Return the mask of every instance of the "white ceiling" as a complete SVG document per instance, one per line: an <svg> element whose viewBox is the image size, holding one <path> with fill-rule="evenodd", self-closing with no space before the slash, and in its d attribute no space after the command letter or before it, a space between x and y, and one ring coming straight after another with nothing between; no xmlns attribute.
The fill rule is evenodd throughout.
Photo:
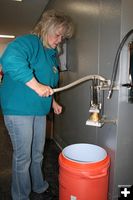
<svg viewBox="0 0 133 200"><path fill-rule="evenodd" d="M34 26L38 20L43 11L49 0L24 0L21 2L20 2L13 0L0 0L0 34L19 35L29 32Z"/></svg>

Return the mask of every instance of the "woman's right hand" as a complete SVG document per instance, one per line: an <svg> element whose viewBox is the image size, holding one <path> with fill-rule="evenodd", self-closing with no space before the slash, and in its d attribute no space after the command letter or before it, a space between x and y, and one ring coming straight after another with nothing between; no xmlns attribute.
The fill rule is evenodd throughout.
<svg viewBox="0 0 133 200"><path fill-rule="evenodd" d="M38 87L35 89L35 91L39 96L43 97L47 97L53 94L54 93L51 87L44 85L39 83Z"/></svg>
<svg viewBox="0 0 133 200"><path fill-rule="evenodd" d="M50 86L44 85L40 83L34 78L31 79L31 80L26 83L26 85L35 91L39 96L43 97L47 97L53 94L54 93L52 88Z"/></svg>

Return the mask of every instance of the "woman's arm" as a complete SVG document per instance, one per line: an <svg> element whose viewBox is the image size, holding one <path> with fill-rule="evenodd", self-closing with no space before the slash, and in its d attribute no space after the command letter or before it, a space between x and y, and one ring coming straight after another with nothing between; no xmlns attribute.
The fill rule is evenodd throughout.
<svg viewBox="0 0 133 200"><path fill-rule="evenodd" d="M26 85L32 89L40 96L48 97L49 96L53 94L53 92L52 88L46 85L44 85L40 83L33 77L30 81L26 82Z"/></svg>
<svg viewBox="0 0 133 200"><path fill-rule="evenodd" d="M61 114L62 110L62 106L57 103L53 97L52 109L53 108L55 114Z"/></svg>

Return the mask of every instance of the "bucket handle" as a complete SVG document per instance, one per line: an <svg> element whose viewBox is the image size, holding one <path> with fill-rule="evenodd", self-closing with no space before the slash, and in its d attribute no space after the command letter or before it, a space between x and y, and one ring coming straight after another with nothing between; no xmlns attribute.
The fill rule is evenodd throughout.
<svg viewBox="0 0 133 200"><path fill-rule="evenodd" d="M87 177L91 179L100 178L101 178L107 175L107 169L102 170L102 173L101 174L93 175L84 175Z"/></svg>

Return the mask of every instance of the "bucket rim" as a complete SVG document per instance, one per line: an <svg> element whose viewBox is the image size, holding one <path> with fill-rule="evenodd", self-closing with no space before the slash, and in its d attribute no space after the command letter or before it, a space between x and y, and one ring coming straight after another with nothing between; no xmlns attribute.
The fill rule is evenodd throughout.
<svg viewBox="0 0 133 200"><path fill-rule="evenodd" d="M83 162L79 163L81 162L76 162L72 160L68 159L65 157L64 157L62 153L60 153L59 158L59 163L60 167L63 167L68 169L69 168L75 168L75 170L82 169L86 171L86 170L90 170L88 171L92 170L92 171L96 169L100 169L104 167L109 167L110 165L110 158L108 154L105 159L98 162L87 163Z"/></svg>
<svg viewBox="0 0 133 200"><path fill-rule="evenodd" d="M71 144L67 146L62 150L62 154L67 160L72 161L76 163L83 164L88 164L95 163L99 162L103 160L107 157L107 153L105 149L98 145L87 143L73 143L75 144ZM66 154L66 151L72 147L77 147L79 148L84 147L87 146L92 148L96 148L104 153L104 157L100 158L102 159L96 160L81 160L74 158L72 158Z"/></svg>

